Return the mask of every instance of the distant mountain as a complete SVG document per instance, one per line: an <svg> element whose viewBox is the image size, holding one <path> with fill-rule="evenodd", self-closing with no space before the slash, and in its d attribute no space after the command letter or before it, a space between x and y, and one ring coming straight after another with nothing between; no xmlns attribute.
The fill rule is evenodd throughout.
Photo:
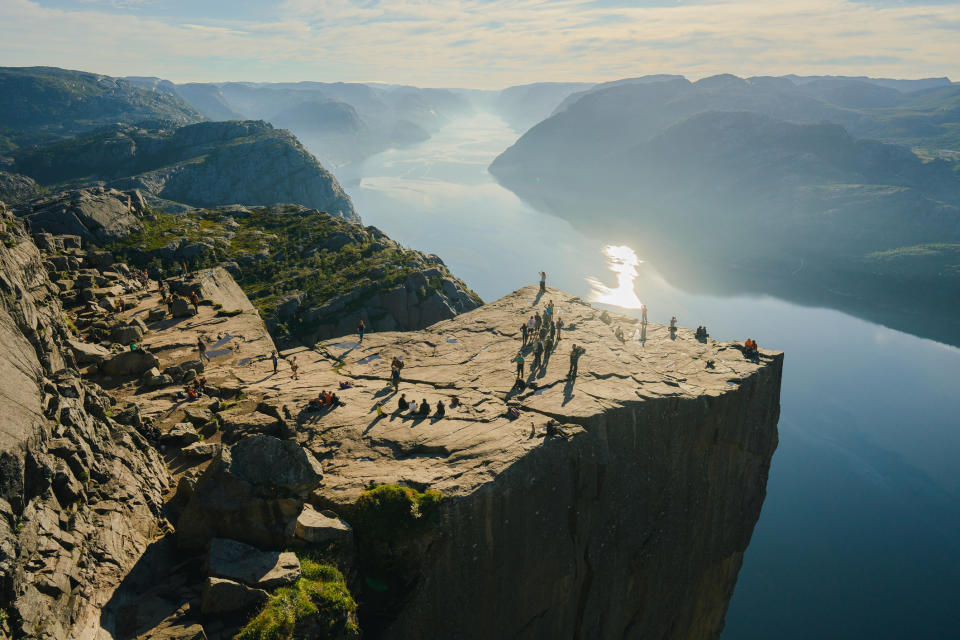
<svg viewBox="0 0 960 640"><path fill-rule="evenodd" d="M569 83L547 82L509 87L499 92L494 103L494 111L501 117L516 131L523 132L541 120L549 116L557 106L572 94L586 90L593 86L591 83Z"/></svg>
<svg viewBox="0 0 960 640"><path fill-rule="evenodd" d="M624 85L643 84L676 80L686 80L683 76L667 74L657 74L631 78L627 78L598 84L587 89L570 94L552 110L551 115L563 110L573 103L590 93Z"/></svg>
<svg viewBox="0 0 960 640"><path fill-rule="evenodd" d="M366 127L356 110L349 104L335 100L302 102L281 111L269 120L277 127L316 134L359 135Z"/></svg>
<svg viewBox="0 0 960 640"><path fill-rule="evenodd" d="M474 107L468 98L456 91L381 84L303 82L289 83L263 83L232 82L175 86L179 94L210 119L262 119L294 133L327 165L336 167L393 147L401 147L425 140L454 118L471 113Z"/></svg>
<svg viewBox="0 0 960 640"><path fill-rule="evenodd" d="M145 89L130 81L96 74L46 67L0 68L0 138L6 138L8 149L57 140L85 133L108 124L123 123L132 124L147 121L160 121L178 125L200 122L204 117L180 98L163 91Z"/></svg>
<svg viewBox="0 0 960 640"><path fill-rule="evenodd" d="M42 185L81 185L99 183L122 189L138 189L156 197L202 207L239 203L254 206L288 203L299 204L353 220L358 217L349 198L332 175L313 157L293 135L261 121L204 122L177 128L148 129L129 125L109 127L76 139L21 151L14 156L15 170L34 179Z"/></svg>
<svg viewBox="0 0 960 640"><path fill-rule="evenodd" d="M960 266L956 258L960 240L960 176L953 162L918 157L910 148L851 135L850 129L893 131L890 123L920 105L949 102L952 88L925 89L908 94L856 80L822 79L798 86L784 78L741 78L720 76L692 83L682 80L616 86L589 92L531 129L491 164L491 172L518 195L602 236L631 242L677 285L699 291L765 292L805 303L831 305L899 328L956 344L960 339L948 325L960 309ZM922 274L939 274L923 282Z"/></svg>
<svg viewBox="0 0 960 640"><path fill-rule="evenodd" d="M890 88L905 93L923 90L947 87L952 84L949 78L945 77L935 78L911 79L872 78L864 76L799 76L791 74L784 77L799 85L810 82L826 80L831 81L839 81L850 80L869 83L877 86Z"/></svg>
<svg viewBox="0 0 960 640"><path fill-rule="evenodd" d="M208 119L213 121L234 120L246 119L231 107L219 88L215 85L200 83L188 83L175 86L176 93Z"/></svg>

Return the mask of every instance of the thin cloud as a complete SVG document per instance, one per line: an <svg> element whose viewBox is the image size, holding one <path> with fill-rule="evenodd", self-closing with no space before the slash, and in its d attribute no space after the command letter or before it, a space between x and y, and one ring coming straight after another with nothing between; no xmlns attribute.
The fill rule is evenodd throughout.
<svg viewBox="0 0 960 640"><path fill-rule="evenodd" d="M147 16L132 4L119 13L115 2L100 11L93 2L80 9L46 8L29 0L5 0L0 8L0 58L8 65L53 65L119 75L156 75L179 81L244 80L346 80L366 78L425 86L464 86L492 88L533 81L566 80L601 81L623 76L681 71L692 78L724 72L747 76L793 73L869 74L902 77L960 75L960 5L934 2L918 4L852 2L848 0L800 0L789 3L749 0L635 3L589 0L462 0L440 3L417 1L286 0L267 20L249 18L239 9L220 22L184 14L179 20Z"/></svg>

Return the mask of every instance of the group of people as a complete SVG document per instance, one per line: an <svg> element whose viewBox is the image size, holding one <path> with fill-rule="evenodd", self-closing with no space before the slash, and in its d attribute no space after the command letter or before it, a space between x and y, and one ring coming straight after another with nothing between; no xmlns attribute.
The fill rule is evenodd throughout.
<svg viewBox="0 0 960 640"><path fill-rule="evenodd" d="M695 333L696 340L704 340L709 337L709 335L705 326L698 326Z"/></svg>
<svg viewBox="0 0 960 640"><path fill-rule="evenodd" d="M345 406L346 403L343 402L335 392L323 390L319 392L317 397L310 400L308 404L308 409L313 410L331 409L340 406ZM344 387L340 386L342 390Z"/></svg>
<svg viewBox="0 0 960 640"><path fill-rule="evenodd" d="M759 354L757 342L753 338L749 338L744 341L744 352L745 356L752 358L758 358Z"/></svg>
<svg viewBox="0 0 960 640"><path fill-rule="evenodd" d="M198 376L190 383L184 387L184 394L188 401L192 401L204 396L206 391L207 380L205 376Z"/></svg>
<svg viewBox="0 0 960 640"><path fill-rule="evenodd" d="M415 399L407 401L406 394L401 394L397 403L397 412L402 412L407 411L409 415L415 415L421 417L428 417L431 413L431 406L424 397L419 404ZM446 407L442 400L438 400L436 406L433 416L438 419L445 416ZM458 397L454 395L450 398L449 403L450 408L455 408L461 405ZM381 413L378 404L378 415Z"/></svg>
<svg viewBox="0 0 960 640"><path fill-rule="evenodd" d="M541 317L539 310L521 325L521 348L513 360L517 365L517 377L522 378L524 373L525 359L523 351L529 344L533 359L531 366L531 372L539 368L544 360L544 356L548 357L555 349L561 338L563 326L563 320L556 312L554 302L550 300Z"/></svg>

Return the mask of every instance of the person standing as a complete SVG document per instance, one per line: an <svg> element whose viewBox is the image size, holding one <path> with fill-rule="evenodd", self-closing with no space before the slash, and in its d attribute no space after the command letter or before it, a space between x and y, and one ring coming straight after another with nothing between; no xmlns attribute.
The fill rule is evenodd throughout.
<svg viewBox="0 0 960 640"><path fill-rule="evenodd" d="M585 351L585 349L576 344L574 344L570 354L570 364L567 376L568 380L572 381L575 379L578 372L578 362L580 357Z"/></svg>
<svg viewBox="0 0 960 640"><path fill-rule="evenodd" d="M271 354L271 359L273 366L273 371L275 375L278 371L278 358L277 353L274 349Z"/></svg>
<svg viewBox="0 0 960 640"><path fill-rule="evenodd" d="M522 343L522 348L526 345L528 337L528 323L524 322L521 327Z"/></svg>
<svg viewBox="0 0 960 640"><path fill-rule="evenodd" d="M514 360L517 365L517 377L522 379L524 372L524 358L522 352L518 352Z"/></svg>
<svg viewBox="0 0 960 640"><path fill-rule="evenodd" d="M206 353L206 345L202 337L198 337L197 347L199 352L199 357L201 361L205 359L209 362L210 360Z"/></svg>
<svg viewBox="0 0 960 640"><path fill-rule="evenodd" d="M543 343L538 339L533 346L534 360L532 364L531 371L534 372L540 365L543 352Z"/></svg>
<svg viewBox="0 0 960 640"><path fill-rule="evenodd" d="M546 274L543 270L539 273L540 279L539 289L542 294L546 291Z"/></svg>
<svg viewBox="0 0 960 640"><path fill-rule="evenodd" d="M645 304L641 303L641 307L640 308L642 316L642 321L641 319L642 324L647 324L647 308Z"/></svg>
<svg viewBox="0 0 960 640"><path fill-rule="evenodd" d="M362 318L358 322L357 328L357 332L359 336L359 342L362 344L365 330L365 324Z"/></svg>
<svg viewBox="0 0 960 640"><path fill-rule="evenodd" d="M391 369L391 382L394 389L396 392L399 388L400 376L400 367L394 365Z"/></svg>
<svg viewBox="0 0 960 640"><path fill-rule="evenodd" d="M297 362L296 356L293 356L290 361L290 365L292 376L291 376L293 380L298 380L298 372L299 366Z"/></svg>
<svg viewBox="0 0 960 640"><path fill-rule="evenodd" d="M539 312L535 312L534 318L535 328L536 331L540 331L539 330L542 324L542 320L540 315Z"/></svg>

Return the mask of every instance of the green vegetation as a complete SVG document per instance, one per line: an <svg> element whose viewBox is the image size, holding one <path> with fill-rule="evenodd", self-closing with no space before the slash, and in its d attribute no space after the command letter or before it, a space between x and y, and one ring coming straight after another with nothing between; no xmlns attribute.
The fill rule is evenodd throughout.
<svg viewBox="0 0 960 640"><path fill-rule="evenodd" d="M0 68L0 122L13 124L0 132L0 148L23 147L44 143L119 122L134 123L146 120L161 120L182 124L201 121L203 117L183 100L163 92L142 89L127 81L89 73L48 67L13 68Z"/></svg>
<svg viewBox="0 0 960 640"><path fill-rule="evenodd" d="M261 207L232 217L229 211L207 210L189 214L154 213L144 218L143 230L107 247L115 254L134 264L172 267L176 262L185 262L189 270L211 267L223 262L237 262L240 266L239 285L266 319L273 316L285 296L295 292L303 296L301 308L315 307L341 295L354 294L355 300L336 310L337 314L349 313L361 305L366 295L403 284L413 274L425 268L419 254L377 239L362 227L331 215L297 206ZM329 321L327 317L309 320L296 315L275 328L274 334L295 333L310 329L310 323ZM207 248L191 259L182 260L167 246L182 239L184 244L205 243ZM416 293L423 299L440 289L442 280L434 277ZM218 316L234 315L240 311L218 309Z"/></svg>
<svg viewBox="0 0 960 640"><path fill-rule="evenodd" d="M277 589L271 596L261 612L242 628L234 640L286 640L294 638L315 638L319 640L358 634L358 629L354 617L357 606L346 585L343 575L336 567L305 554L301 559L302 577L291 587Z"/></svg>
<svg viewBox="0 0 960 640"><path fill-rule="evenodd" d="M438 492L430 490L420 492L412 488L395 485L381 485L363 492L353 505L350 520L361 536L369 540L388 542L399 538L403 539L426 531L440 524L441 520L440 506L444 497Z"/></svg>

